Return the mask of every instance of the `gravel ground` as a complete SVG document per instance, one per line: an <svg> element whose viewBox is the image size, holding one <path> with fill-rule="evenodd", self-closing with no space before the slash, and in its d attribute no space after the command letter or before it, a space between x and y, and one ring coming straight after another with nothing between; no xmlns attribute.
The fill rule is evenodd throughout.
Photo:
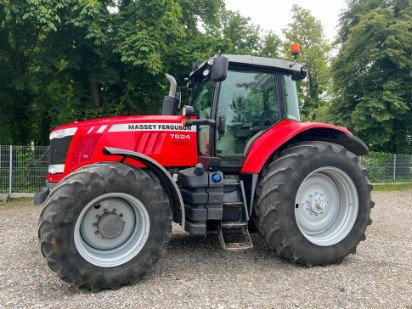
<svg viewBox="0 0 412 309"><path fill-rule="evenodd" d="M230 253L222 251L216 238L202 238L190 236L175 226L168 253L138 285L125 287L115 291L104 291L95 294L73 288L59 279L48 267L40 253L37 238L37 221L41 209L30 205L30 200L18 205L0 206L0 307L63 308L149 307L164 308L198 307L207 308L260 308L287 307L320 308L412 308L412 190L401 192L373 192L373 198L377 202L372 214L373 223L367 231L367 241L360 244L357 254L349 256L342 264L325 267L304 268L284 262L268 250L258 236L254 237L255 248L245 253Z"/></svg>

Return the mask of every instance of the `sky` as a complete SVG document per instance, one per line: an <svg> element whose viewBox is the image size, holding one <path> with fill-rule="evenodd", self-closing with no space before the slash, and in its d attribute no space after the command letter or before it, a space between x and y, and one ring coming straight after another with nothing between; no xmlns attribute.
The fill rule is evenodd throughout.
<svg viewBox="0 0 412 309"><path fill-rule="evenodd" d="M281 35L281 29L287 27L287 24L291 21L292 15L290 11L294 3L302 7L310 10L312 14L316 19L320 20L323 26L326 38L331 42L335 37L337 33L337 27L339 15L342 10L346 8L345 0L225 0L227 9L234 11L239 11L242 16L250 17L253 24L260 25L262 29L267 31L271 30L275 31L276 34Z"/></svg>

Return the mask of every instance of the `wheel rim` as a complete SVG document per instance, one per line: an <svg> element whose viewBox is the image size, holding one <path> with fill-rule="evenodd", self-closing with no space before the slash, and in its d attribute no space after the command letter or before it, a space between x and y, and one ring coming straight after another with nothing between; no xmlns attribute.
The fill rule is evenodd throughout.
<svg viewBox="0 0 412 309"><path fill-rule="evenodd" d="M323 167L314 171L305 178L298 190L295 203L295 215L297 224L304 237L314 244L321 246L330 246L338 243L348 235L354 226L358 213L359 204L357 190L351 178L343 171L334 167Z"/></svg>
<svg viewBox="0 0 412 309"><path fill-rule="evenodd" d="M113 267L121 265L133 259L141 250L145 244L149 235L150 227L150 219L146 209L142 203L136 198L128 194L122 193L107 193L96 198L86 205L80 214L76 222L74 232L74 240L76 248L81 256L89 262L97 266L104 267Z"/></svg>

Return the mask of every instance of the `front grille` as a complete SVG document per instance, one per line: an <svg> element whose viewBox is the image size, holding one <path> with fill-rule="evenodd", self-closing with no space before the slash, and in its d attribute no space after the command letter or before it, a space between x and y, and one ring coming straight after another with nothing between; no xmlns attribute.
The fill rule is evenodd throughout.
<svg viewBox="0 0 412 309"><path fill-rule="evenodd" d="M66 158L70 143L73 137L74 136L65 136L67 137L59 138L55 138L50 141L50 165L63 164L65 163Z"/></svg>

